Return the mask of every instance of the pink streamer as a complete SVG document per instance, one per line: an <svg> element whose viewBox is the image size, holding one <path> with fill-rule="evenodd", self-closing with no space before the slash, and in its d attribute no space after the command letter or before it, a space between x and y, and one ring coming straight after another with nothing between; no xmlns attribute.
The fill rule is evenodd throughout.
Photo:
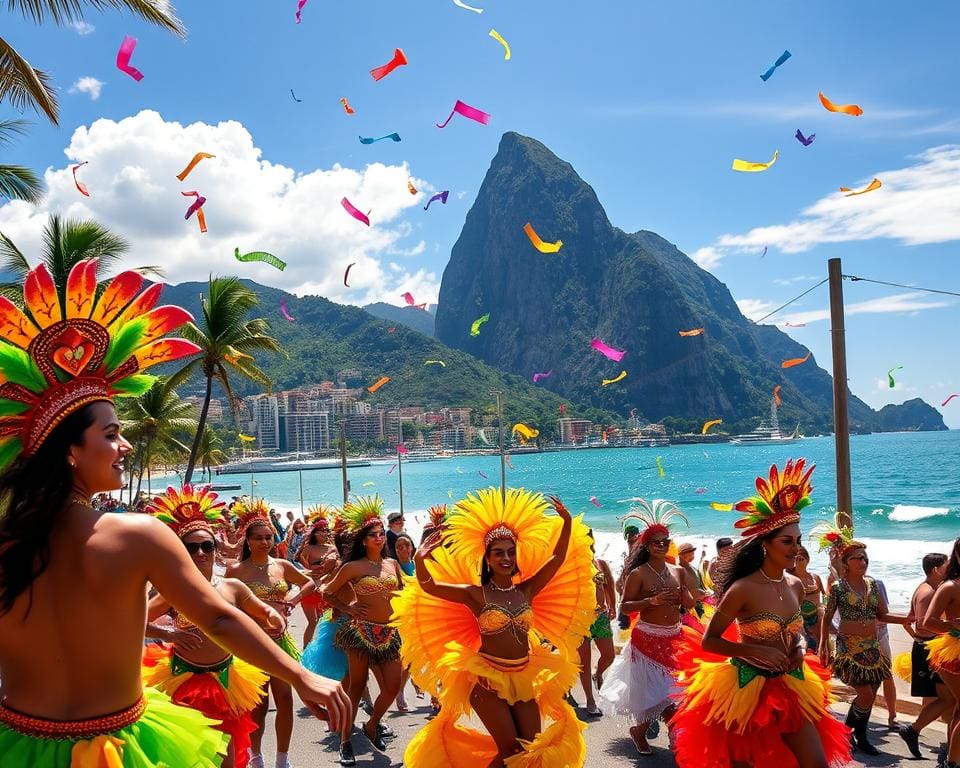
<svg viewBox="0 0 960 768"><path fill-rule="evenodd" d="M188 197L192 196L197 199L190 205L185 214L184 218L187 220L205 204L206 198L202 196L196 191L191 191L187 192L181 192L182 195Z"/></svg>
<svg viewBox="0 0 960 768"><path fill-rule="evenodd" d="M392 474L395 469L396 469L397 465L397 463L394 463L388 472L388 475Z"/></svg>
<svg viewBox="0 0 960 768"><path fill-rule="evenodd" d="M348 213L356 219L369 227L370 223L368 216L359 210L345 197L341 200L341 204Z"/></svg>
<svg viewBox="0 0 960 768"><path fill-rule="evenodd" d="M545 373L534 373L532 379L533 383L537 383L541 379L547 378L553 374L552 368L551 370Z"/></svg>
<svg viewBox="0 0 960 768"><path fill-rule="evenodd" d="M402 296L408 306L415 306L415 300L410 292L406 292Z"/></svg>
<svg viewBox="0 0 960 768"><path fill-rule="evenodd" d="M302 10L308 1L309 0L298 0L297 9L295 16L296 16L296 23L299 24L301 23L301 16Z"/></svg>
<svg viewBox="0 0 960 768"><path fill-rule="evenodd" d="M288 311L286 306L285 299L280 299L280 307L282 316L287 320L291 322L295 322L295 318L290 315Z"/></svg>
<svg viewBox="0 0 960 768"><path fill-rule="evenodd" d="M601 509L602 505L595 496L591 496L589 500L595 506Z"/></svg>
<svg viewBox="0 0 960 768"><path fill-rule="evenodd" d="M406 444L402 443L398 443L397 448L398 454L402 455L406 455L409 453L409 449L404 445Z"/></svg>
<svg viewBox="0 0 960 768"><path fill-rule="evenodd" d="M458 99L455 104L448 118L441 124L437 124L437 128L444 128L450 121L453 117L456 112L469 119L474 120L484 125L488 125L491 115L464 103Z"/></svg>
<svg viewBox="0 0 960 768"><path fill-rule="evenodd" d="M90 194L86 185L77 179L77 170L88 163L90 161L84 161L72 167L73 176L77 190L84 196L90 197Z"/></svg>
<svg viewBox="0 0 960 768"><path fill-rule="evenodd" d="M613 361L620 362L626 353L625 351L618 350L607 345L598 338L594 338L591 342L591 347Z"/></svg>
<svg viewBox="0 0 960 768"><path fill-rule="evenodd" d="M130 65L130 60L138 41L134 37L127 35L124 38L117 55L116 62L117 68L130 76L138 82L143 79L143 74L137 69Z"/></svg>

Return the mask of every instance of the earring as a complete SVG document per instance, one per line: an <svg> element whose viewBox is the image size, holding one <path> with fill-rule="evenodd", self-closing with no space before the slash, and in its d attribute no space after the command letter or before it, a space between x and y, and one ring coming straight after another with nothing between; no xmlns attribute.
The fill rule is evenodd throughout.
<svg viewBox="0 0 960 768"><path fill-rule="evenodd" d="M764 546L762 549L764 558L766 558L768 554L767 550Z"/></svg>
<svg viewBox="0 0 960 768"><path fill-rule="evenodd" d="M76 468L76 463L74 459L70 458L69 460L68 458L68 463L71 468Z"/></svg>

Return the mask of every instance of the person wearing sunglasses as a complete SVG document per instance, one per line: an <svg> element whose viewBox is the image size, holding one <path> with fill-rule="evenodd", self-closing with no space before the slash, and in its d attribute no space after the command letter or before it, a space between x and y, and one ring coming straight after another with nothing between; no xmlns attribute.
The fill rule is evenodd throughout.
<svg viewBox="0 0 960 768"><path fill-rule="evenodd" d="M250 714L263 694L263 687L269 678L264 673L225 651L184 616L173 609L174 629L164 636L172 642L148 646L144 652L143 667L144 684L165 692L175 704L197 710L207 717L222 723L215 727L231 737L223 768L245 768L249 758L250 736L256 726ZM278 612L255 597L242 581L214 576L216 545L213 527L221 523L224 504L218 501L216 494L204 488L195 489L188 485L180 489L171 488L148 504L147 511L170 527L183 543L188 554L203 576L228 603L238 608L259 623L281 632L287 622ZM171 611L171 604L159 593L149 603L147 621L151 622ZM158 630L151 631L148 625L148 635L158 637Z"/></svg>
<svg viewBox="0 0 960 768"><path fill-rule="evenodd" d="M624 588L620 611L626 614L638 612L639 617L631 634L629 653L621 653L610 667L599 691L601 712L633 717L636 724L628 730L639 755L652 755L653 751L647 740L647 730L651 723L661 718L669 725L675 708L673 697L679 693L676 677L678 669L677 657L681 644L680 619L682 609L693 609L695 602L683 568L666 562L670 541L669 523L675 518L688 522L673 502L657 499L650 502L640 498L625 519L638 520L644 528L624 567L624 572L629 572Z"/></svg>
<svg viewBox="0 0 960 768"><path fill-rule="evenodd" d="M911 624L913 617L891 614L884 596L873 579L866 576L869 563L866 545L854 539L851 528L839 526L837 519L833 525L821 523L814 530L820 530L820 549L830 548L839 552L840 578L831 585L821 624L819 655L825 665L831 663L828 633L834 614L839 612L840 620L832 665L834 675L857 692L844 722L853 729L852 745L865 754L874 756L882 753L868 741L867 727L878 689L883 682L891 677L891 659L882 646L878 631L879 623Z"/></svg>

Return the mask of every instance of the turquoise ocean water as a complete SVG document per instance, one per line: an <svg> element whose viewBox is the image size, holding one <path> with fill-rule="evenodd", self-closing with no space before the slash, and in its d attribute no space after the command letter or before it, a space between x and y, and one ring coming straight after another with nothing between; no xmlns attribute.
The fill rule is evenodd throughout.
<svg viewBox="0 0 960 768"><path fill-rule="evenodd" d="M598 548L616 569L623 551L617 518L629 511L628 497L667 498L678 504L690 520L690 528L677 527L675 537L707 545L711 557L715 538L733 533L734 514L712 511L710 501L735 502L752 494L755 477L791 457L804 457L818 466L813 476L813 506L805 511L802 526L805 532L818 520L831 518L835 508L834 443L829 438L809 438L784 446L693 445L652 448L583 450L513 456L507 471L508 484L558 494L573 511L582 512L597 534ZM946 552L960 530L960 431L932 433L891 433L851 437L853 497L856 534L869 545L870 573L884 580L893 604L905 604L922 575L919 559L930 550ZM404 509L410 530L420 532L428 506L455 501L473 489L499 484L499 457L483 456L403 463ZM265 497L277 509L300 510L300 473L219 476L216 482L241 484L244 491ZM380 493L388 511L399 509L398 474L391 459L348 470L353 494ZM342 499L339 471L328 469L302 472L304 506L320 502L338 504ZM813 570L826 573L826 559L814 553ZM659 455L666 475L660 477L655 463ZM241 491L223 492L226 498ZM600 508L589 500L595 496Z"/></svg>

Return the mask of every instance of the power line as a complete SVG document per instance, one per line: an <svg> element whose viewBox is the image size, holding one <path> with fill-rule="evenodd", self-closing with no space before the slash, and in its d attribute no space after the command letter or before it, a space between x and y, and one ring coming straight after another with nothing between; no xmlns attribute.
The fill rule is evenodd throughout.
<svg viewBox="0 0 960 768"><path fill-rule="evenodd" d="M754 324L758 324L789 306L829 281L825 278L818 283L794 298L760 318L753 321Z"/></svg>
<svg viewBox="0 0 960 768"><path fill-rule="evenodd" d="M901 288L918 291L947 295L960 297L960 292L948 291L944 290L927 288L900 284L892 282L883 281L856 276L850 275L843 275L843 278L853 281L860 281Z"/></svg>

